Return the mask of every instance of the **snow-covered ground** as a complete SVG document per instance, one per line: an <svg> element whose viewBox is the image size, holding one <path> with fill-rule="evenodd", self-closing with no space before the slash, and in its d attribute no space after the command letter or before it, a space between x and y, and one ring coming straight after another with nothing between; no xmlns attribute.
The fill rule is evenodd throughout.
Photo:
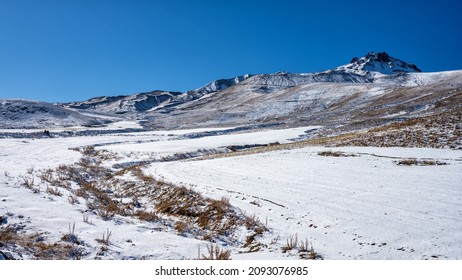
<svg viewBox="0 0 462 280"><path fill-rule="evenodd" d="M231 204L250 215L254 215L270 229L257 239L263 246L259 252L243 254L241 247L224 243L220 245L232 251L231 259L299 259L298 251L292 250L283 253L281 249L289 237L311 242L314 249L326 259L408 259L437 258L462 259L462 151L434 149L366 148L334 148L356 157L327 157L318 155L319 151L331 150L320 146L235 157L193 161L178 161L148 164L145 168L146 173L171 182L193 188L202 194L214 198L228 197ZM206 241L180 235L170 227L153 222L143 222L135 218L116 215L113 219L105 220L88 209L86 202L78 197L80 204L69 204L68 190L62 189L63 196L53 196L44 191L47 185L36 176L34 184L42 190L38 194L22 186L24 178L31 178L35 171L80 161L82 154L68 148L97 145L97 149L106 149L117 153L121 157L109 163L148 158L158 154L164 155L234 145L266 144L278 141L287 142L313 127L304 127L294 129L260 131L186 139L181 137L190 133L215 131L220 129L128 133L62 138L30 139L0 139L0 216L7 219L6 225L21 225L27 233L46 232L47 242L57 242L70 231L69 226L75 224L75 233L83 243L89 259L96 257L101 244L96 241L109 231L112 232L110 250L103 258L127 259L132 258L167 259L196 258L198 246L205 250ZM437 160L448 164L431 166L403 166L395 164L398 159L412 157ZM133 127L134 123L119 123L125 127Z"/></svg>
<svg viewBox="0 0 462 280"><path fill-rule="evenodd" d="M172 259L193 258L197 257L198 244L204 249L209 242L179 235L175 230L155 223L145 222L129 217L119 217L109 220L104 220L93 212L88 210L86 203L81 197L78 204L69 204L69 191L60 188L62 196L54 196L46 192L47 183L37 177L37 172L49 168L56 168L62 164L71 164L78 161L82 156L79 152L68 149L92 145L99 145L98 149L124 147L123 151L139 151L138 146L148 146L154 143L171 143L185 140L173 140L180 136L191 133L217 131L222 129L209 128L211 129L172 131L145 132L125 134L111 134L94 137L89 136L62 138L24 139L0 139L0 217L6 218L6 225L18 225L28 233L45 232L47 237L46 242L56 242L70 232L70 226L75 225L75 234L84 242L86 250L90 252L85 258L95 258L100 246L96 239L101 239L104 233L111 232L111 253L104 258L127 259L133 258ZM149 157L156 153L170 154L178 150L183 152L194 151L202 147L200 142L209 143L205 146L213 148L230 144L243 145L250 143L268 143L276 141L285 142L289 139L303 134L305 128L276 131L260 131L225 137L211 137L199 138L180 149L170 149L167 153L162 145L157 149L150 149L148 154L137 153L133 156L139 159ZM37 193L22 186L25 178L30 179L34 177L33 186L41 191ZM121 152L121 161L128 160ZM239 248L230 248L237 252ZM31 257L23 254L23 258ZM89 220L84 222L84 216Z"/></svg>
<svg viewBox="0 0 462 280"><path fill-rule="evenodd" d="M132 129L140 129L143 127L136 121L131 121L123 120L104 125L92 127L73 126L67 127L53 127L46 130L52 132L75 131L81 131L104 130L109 130ZM43 132L43 129L0 129L0 133L26 133L39 132ZM90 114L84 114L87 115L92 115Z"/></svg>
<svg viewBox="0 0 462 280"><path fill-rule="evenodd" d="M328 259L460 259L462 250L462 157L462 151L429 149L377 148L339 148L335 150L352 154L356 157L339 157L319 156L318 152L332 150L320 147L308 148L210 160L161 163L154 164L150 170L155 175L175 182L192 185L194 189L213 197L229 196L231 203L267 222L272 231L268 238L280 237L283 242L292 235L311 241L315 249ZM433 159L448 164L435 166L404 166L395 164L401 158Z"/></svg>
<svg viewBox="0 0 462 280"><path fill-rule="evenodd" d="M300 128L295 128L254 132L226 135L210 136L205 138L199 138L170 141L160 141L149 143L131 143L123 144L105 145L100 148L120 152L154 152L163 155L167 155L182 152L192 152L201 149L211 149L225 146L238 145L268 144L272 142L286 143L290 139L296 138L302 135L307 131L319 128L320 127L298 127ZM166 135L178 135L178 132L174 132ZM187 132L191 132L191 130L184 130Z"/></svg>

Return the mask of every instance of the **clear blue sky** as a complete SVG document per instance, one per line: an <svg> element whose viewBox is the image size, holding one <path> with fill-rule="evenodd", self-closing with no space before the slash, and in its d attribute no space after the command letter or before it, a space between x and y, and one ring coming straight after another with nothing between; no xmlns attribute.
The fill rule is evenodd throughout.
<svg viewBox="0 0 462 280"><path fill-rule="evenodd" d="M279 71L300 72L312 72L326 70L348 62L353 56L361 56L370 51L386 51L392 56L415 64L424 71L436 71L462 69L462 5L460 0L418 1L354 1L301 1L289 0L243 1L239 0L219 1L179 1L103 0L47 1L0 0L0 98L22 98L54 102L75 101L97 96L129 94L158 89L180 91L197 88L215 79L231 77L247 73L271 73Z"/></svg>

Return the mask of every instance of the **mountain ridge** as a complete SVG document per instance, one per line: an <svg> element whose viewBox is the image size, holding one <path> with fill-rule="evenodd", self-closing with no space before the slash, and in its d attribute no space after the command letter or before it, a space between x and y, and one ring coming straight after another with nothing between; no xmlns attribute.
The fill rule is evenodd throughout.
<svg viewBox="0 0 462 280"><path fill-rule="evenodd" d="M107 97L107 109L101 108L106 102L93 102L93 98L85 101L66 103L64 106L77 109L95 109L102 110L108 113L114 113L121 114L151 111L165 107L170 108L186 102L196 100L212 93L223 91L238 84L243 82L252 83L263 92L271 92L270 88L293 87L301 84L323 82L350 83L373 83L376 79L377 74L371 74L371 72L377 72L383 74L407 73L420 71L414 64L407 63L401 60L390 57L387 53L383 52L376 53L371 52L360 58L353 58L354 63L354 67L350 64L343 65L333 69L321 72L305 73L300 73L278 72L271 74L247 74L235 77L215 80L204 85L194 90L189 90L182 93L166 91L154 91L124 96L112 97ZM137 106L142 100L136 101L137 97L139 99L150 99L152 102L144 102L145 106ZM127 108L127 106L113 104L119 102L133 104L133 108ZM124 101L121 99L131 99L133 102ZM382 64L388 65L386 69ZM159 93L164 94L161 97Z"/></svg>
<svg viewBox="0 0 462 280"><path fill-rule="evenodd" d="M462 71L447 71L431 73L423 73L417 66L392 57L384 52L371 52L360 58L354 58L347 64L323 72L305 73L298 73L279 72L271 74L248 74L226 79L218 79L194 90L178 92L159 90L129 95L96 97L85 101L57 104L61 111L56 117L48 115L53 121L36 123L40 127L47 125L69 125L62 116L81 114L86 116L72 123L88 126L88 117L92 116L95 124L106 123L110 117L138 120L143 120L146 128L174 128L181 127L235 125L258 123L280 122L289 125L306 124L325 124L335 122L343 125L350 120L364 119L358 110L369 111L382 99L397 99L385 106L392 108L405 108L401 111L384 110L376 118L387 119L385 113L406 118L417 112L423 113L415 108L433 108L436 101L445 95L437 96L435 92L443 90L447 95L449 91L462 87ZM15 114L8 114L8 108L0 108L4 119L9 119L8 127L14 125ZM410 99L423 99L425 95L432 96L432 104L421 104ZM98 116L103 116L103 122Z"/></svg>

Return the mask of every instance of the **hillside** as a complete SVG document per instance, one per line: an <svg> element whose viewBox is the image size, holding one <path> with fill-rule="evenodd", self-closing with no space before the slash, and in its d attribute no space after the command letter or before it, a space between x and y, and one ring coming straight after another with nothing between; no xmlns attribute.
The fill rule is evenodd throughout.
<svg viewBox="0 0 462 280"><path fill-rule="evenodd" d="M52 104L44 102L15 99L0 99L0 128L44 128L44 129L56 127L83 126L97 126L108 122L106 120L92 117Z"/></svg>
<svg viewBox="0 0 462 280"><path fill-rule="evenodd" d="M160 90L123 96L102 96L83 101L60 104L50 104L25 101L3 102L2 109L3 119L0 123L0 128L14 128L29 127L46 128L55 126L88 125L100 124L122 119L142 122L146 129L163 129L219 126L245 126L259 124L283 126L321 125L329 129L367 129L419 117L433 115L460 108L460 92L462 88L462 71L451 71L431 73L424 73L415 65L390 56L383 52L376 53L372 52L360 58L353 58L350 63L322 72L301 74L282 72L271 74L242 75L232 78L213 81L195 90L189 90L184 93Z"/></svg>

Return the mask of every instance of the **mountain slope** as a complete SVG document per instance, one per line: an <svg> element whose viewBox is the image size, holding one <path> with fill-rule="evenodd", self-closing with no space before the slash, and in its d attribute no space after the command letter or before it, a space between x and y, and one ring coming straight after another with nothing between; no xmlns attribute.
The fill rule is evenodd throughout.
<svg viewBox="0 0 462 280"><path fill-rule="evenodd" d="M430 115L461 107L462 71L452 71L432 73L422 73L409 66L390 74L366 71L362 74L354 69L350 71L335 69L319 73L298 74L282 73L255 75L225 90L218 92L207 98L179 105L172 111L167 112L159 111L149 117L153 127L174 127L230 125L237 125L257 123L280 123L291 126L300 125L322 125L332 127L345 126L358 128L375 126L425 115ZM454 102L441 105L442 101L448 99ZM391 57L389 61L399 61ZM367 61L375 63L372 58ZM365 58L357 61L366 61ZM400 67L405 64L399 63Z"/></svg>
<svg viewBox="0 0 462 280"><path fill-rule="evenodd" d="M190 92L195 92L201 94L205 94L219 91L224 90L239 83L240 82L247 79L254 75L246 74L245 75L239 76L233 78L225 79L221 79L213 81L195 90L194 90Z"/></svg>
<svg viewBox="0 0 462 280"><path fill-rule="evenodd" d="M210 103L217 99L227 99L228 92L232 92L234 97L229 101L213 105L211 107L219 108L218 111L224 112L228 106L232 107L241 106L240 101L253 100L253 94L274 94L287 89L297 90L298 86L320 83L334 83L339 85L341 91L344 84L386 84L386 86L405 85L417 85L420 81L407 74L413 72L420 72L417 66L392 57L383 52L377 53L371 52L360 58L355 58L348 64L327 71L316 73L304 73L300 74L283 72L271 74L243 75L232 78L215 80L197 89L184 92L154 91L127 96L105 97L94 98L86 101L64 104L64 106L81 110L85 110L116 114L136 115L136 118L155 116L159 113L164 117L168 115L176 116L179 112L183 113L186 107L194 110L196 104ZM262 119L270 118L275 108L286 107L271 101L278 101L277 93L275 98L266 98L255 113L255 108L251 108L248 112L254 115L260 114ZM236 109L231 109L233 113L226 113L217 119L226 120L229 114L236 115ZM367 90L368 87L361 86L357 91ZM277 113L288 112L286 108ZM301 101L300 106L309 106ZM215 111L211 115L207 112L206 116L216 115ZM268 104L268 110L264 110L265 104ZM249 120L256 120L252 116ZM203 100L206 96L208 100Z"/></svg>
<svg viewBox="0 0 462 280"><path fill-rule="evenodd" d="M190 90L183 93L179 92L165 91L157 90L149 92L139 93L133 95L121 96L105 96L93 98L85 101L62 104L65 107L80 110L94 111L106 113L131 115L136 114L145 114L162 108L170 110L170 108L193 100L197 100L207 94L224 90L250 77L249 74L228 79L221 79L213 81L195 90Z"/></svg>
<svg viewBox="0 0 462 280"><path fill-rule="evenodd" d="M96 118L83 115L77 112L44 102L15 99L0 99L0 128L47 128L56 127L79 126L89 126L100 125L105 122Z"/></svg>
<svg viewBox="0 0 462 280"><path fill-rule="evenodd" d="M145 112L162 105L170 103L181 98L183 94L179 92L173 92L156 90L156 91L142 93L126 96L106 97L106 96L89 99L88 101L76 102L64 104L64 106L76 109L93 110L97 110L100 112L120 114L131 113Z"/></svg>
<svg viewBox="0 0 462 280"><path fill-rule="evenodd" d="M58 118L46 111L40 110L42 116L28 114L32 124L23 123L27 126L79 123L98 122L95 118L83 116L106 114L132 120L144 120L144 124L149 128L165 128L219 126L231 126L262 124L278 124L287 126L306 125L322 125L330 128L347 127L357 129L366 128L442 112L459 108L462 104L460 94L462 87L462 71L452 71L432 73L424 73L415 65L390 56L383 52L376 53L372 52L360 58L353 58L350 63L322 72L301 74L282 72L271 74L246 75L213 81L197 89L184 92L156 91L142 93L126 96L100 97L80 102L61 104L63 111L48 110L59 116L67 116ZM0 122L0 126L5 127L17 126L21 118L18 112L14 114L10 112L6 121ZM444 104L443 100L453 100Z"/></svg>

